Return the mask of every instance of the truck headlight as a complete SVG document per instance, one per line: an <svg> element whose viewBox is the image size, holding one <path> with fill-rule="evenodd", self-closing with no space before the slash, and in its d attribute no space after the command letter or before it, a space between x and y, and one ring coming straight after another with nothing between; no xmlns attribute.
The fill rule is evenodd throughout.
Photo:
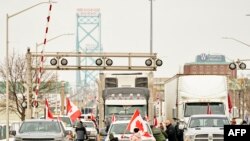
<svg viewBox="0 0 250 141"><path fill-rule="evenodd" d="M62 137L58 137L53 139L56 141L62 141L64 139Z"/></svg>
<svg viewBox="0 0 250 141"><path fill-rule="evenodd" d="M21 141L23 139L20 137L15 137L15 141Z"/></svg>
<svg viewBox="0 0 250 141"><path fill-rule="evenodd" d="M194 141L194 135L185 135L184 140L187 141Z"/></svg>

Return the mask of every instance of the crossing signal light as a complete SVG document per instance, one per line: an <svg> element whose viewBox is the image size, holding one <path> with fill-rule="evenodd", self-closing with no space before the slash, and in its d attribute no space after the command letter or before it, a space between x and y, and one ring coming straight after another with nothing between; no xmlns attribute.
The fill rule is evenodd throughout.
<svg viewBox="0 0 250 141"><path fill-rule="evenodd" d="M56 58L52 58L50 61L51 66L52 65L56 65L57 63L57 59Z"/></svg>
<svg viewBox="0 0 250 141"><path fill-rule="evenodd" d="M98 58L95 62L97 66L101 66L103 62L101 58Z"/></svg>
<svg viewBox="0 0 250 141"><path fill-rule="evenodd" d="M244 63L240 63L239 66L239 68L243 70L246 69L246 64Z"/></svg>
<svg viewBox="0 0 250 141"><path fill-rule="evenodd" d="M237 68L236 62L235 64L234 62L229 64L229 69L233 70Z"/></svg>
<svg viewBox="0 0 250 141"><path fill-rule="evenodd" d="M68 63L67 59L63 58L62 60L61 58L61 64L63 65L67 65Z"/></svg>

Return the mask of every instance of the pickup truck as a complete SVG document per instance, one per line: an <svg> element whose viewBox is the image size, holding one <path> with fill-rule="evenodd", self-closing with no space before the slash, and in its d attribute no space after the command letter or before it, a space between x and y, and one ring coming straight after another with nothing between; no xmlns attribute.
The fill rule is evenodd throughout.
<svg viewBox="0 0 250 141"><path fill-rule="evenodd" d="M199 140L214 141L223 141L224 139L224 125L229 125L230 123L228 117L225 115L206 114L202 115L192 115L189 120L187 124L184 127L184 140L187 141L195 141Z"/></svg>

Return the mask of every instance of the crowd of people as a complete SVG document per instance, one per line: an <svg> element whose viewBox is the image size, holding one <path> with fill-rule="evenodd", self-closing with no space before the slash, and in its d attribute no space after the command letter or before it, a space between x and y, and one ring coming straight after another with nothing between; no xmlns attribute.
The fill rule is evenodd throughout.
<svg viewBox="0 0 250 141"><path fill-rule="evenodd" d="M237 124L236 118L232 118L231 123L231 125L249 125L246 120L241 120L243 121L239 124Z"/></svg>

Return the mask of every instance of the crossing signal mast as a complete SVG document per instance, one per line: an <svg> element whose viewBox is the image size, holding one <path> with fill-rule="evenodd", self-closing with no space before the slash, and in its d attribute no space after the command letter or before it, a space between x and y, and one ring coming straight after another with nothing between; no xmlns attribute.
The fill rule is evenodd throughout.
<svg viewBox="0 0 250 141"><path fill-rule="evenodd" d="M113 71L156 71L157 67L161 66L163 63L161 59L157 58L157 54L155 53L110 53L106 52L98 53L92 53L70 52L51 52L43 53L31 52L28 48L28 51L26 55L27 63L27 69L28 71L35 70L37 66L36 65L31 63L34 58L39 57L45 57L48 61L49 59L50 64L47 62L44 63L43 69L46 70L92 70ZM68 62L68 59L73 58L89 58L87 57L96 58L95 64L91 65L74 64L70 64L70 62ZM118 58L123 58L123 61L125 58L127 62L126 65L114 65L115 59L120 59ZM139 59L143 59L144 57L145 61L145 65L137 65L133 63L133 60ZM120 64L117 61L116 64Z"/></svg>
<svg viewBox="0 0 250 141"><path fill-rule="evenodd" d="M37 69L37 65L33 63L36 58L44 57L47 61L44 62L43 66L43 70L90 70L113 71L156 71L158 66L162 66L163 62L162 60L157 57L157 53L111 53L107 52L95 53L70 52L45 52L47 53L32 52L28 48L26 55L27 66L26 71L27 75L26 80L28 87L29 88L28 95L32 95L32 71L36 70ZM84 65L68 61L70 58L72 61L72 57L75 61L78 58L95 58L95 64L89 65ZM123 59L124 62L125 60L125 64L121 65L119 61L117 63L116 60L120 60L118 59ZM140 65L134 63L143 60L144 62L139 63Z"/></svg>

